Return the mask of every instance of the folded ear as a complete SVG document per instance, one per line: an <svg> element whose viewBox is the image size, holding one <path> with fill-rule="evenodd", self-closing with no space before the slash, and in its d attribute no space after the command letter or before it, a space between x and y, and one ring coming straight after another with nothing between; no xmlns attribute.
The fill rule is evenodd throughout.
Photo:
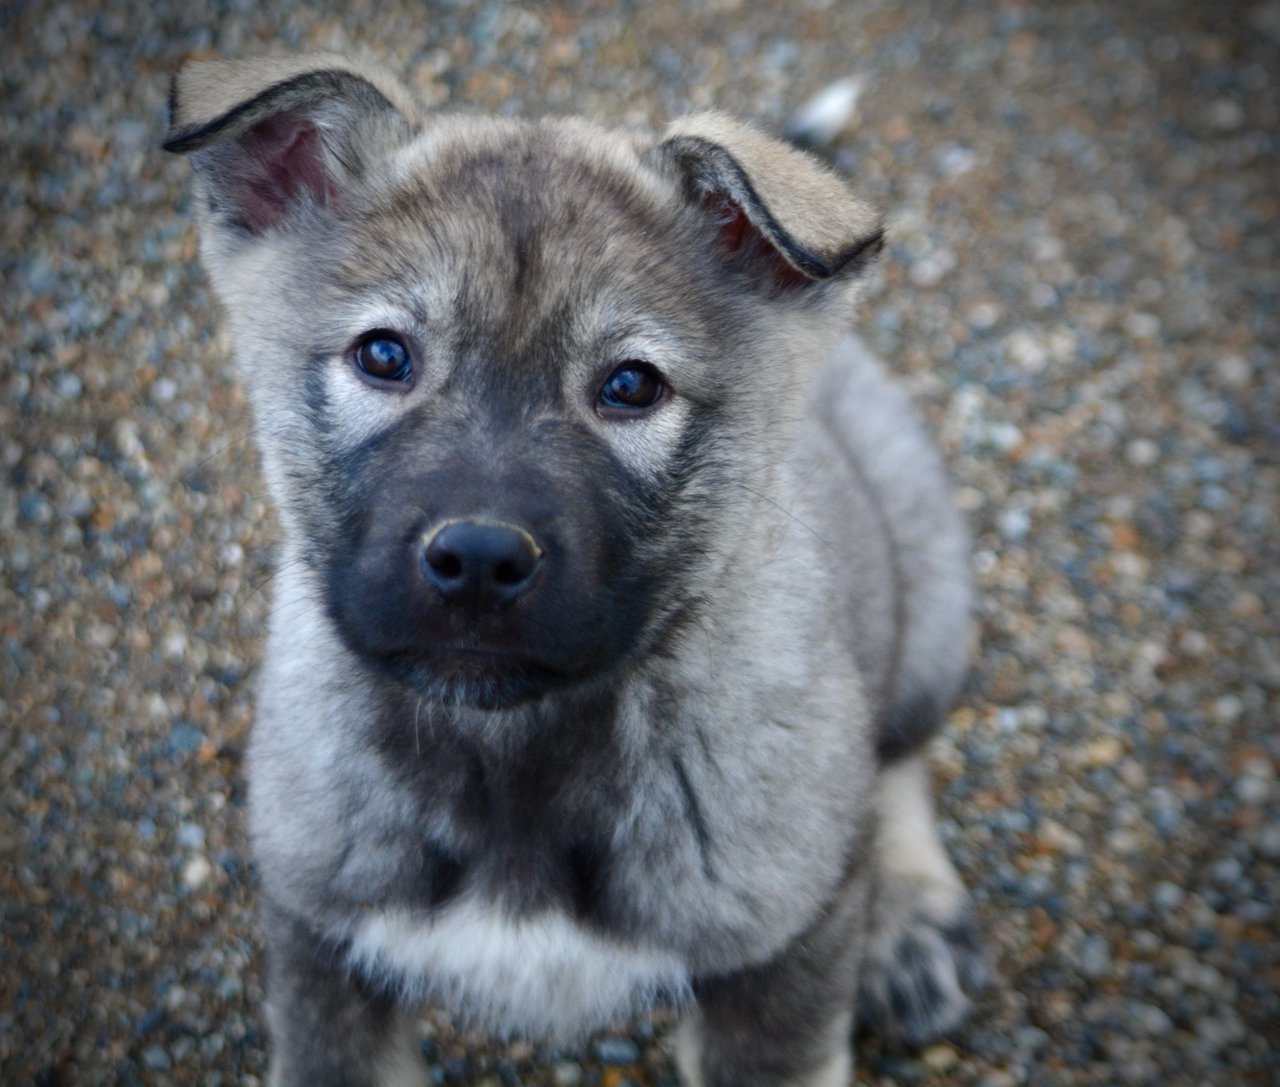
<svg viewBox="0 0 1280 1087"><path fill-rule="evenodd" d="M685 181L689 198L702 204L720 227L720 241L728 253L772 274L775 287L796 288L817 281L854 276L877 256L884 240L881 219L872 207L854 195L842 180L813 157L719 113L699 113L672 123L655 153L673 163Z"/></svg>
<svg viewBox="0 0 1280 1087"><path fill-rule="evenodd" d="M175 76L170 93L171 128L163 148L176 153L191 153L212 225L257 237L281 226L294 213L306 208L341 206L343 195L379 158L412 135L422 122L410 92L382 72L330 53L236 61L190 61Z"/></svg>

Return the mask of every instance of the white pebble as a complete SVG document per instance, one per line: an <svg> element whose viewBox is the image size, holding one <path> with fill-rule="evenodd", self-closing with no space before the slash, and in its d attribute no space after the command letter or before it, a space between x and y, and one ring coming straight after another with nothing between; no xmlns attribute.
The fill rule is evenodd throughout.
<svg viewBox="0 0 1280 1087"><path fill-rule="evenodd" d="M1161 881L1154 886L1152 894L1152 900L1157 909L1166 912L1177 909L1184 901L1186 896L1185 891L1178 885L1165 881Z"/></svg>
<svg viewBox="0 0 1280 1087"><path fill-rule="evenodd" d="M1213 127L1223 131L1230 131L1238 128L1244 123L1245 115L1243 107L1236 100L1225 98L1220 98L1210 103L1208 111L1208 118Z"/></svg>
<svg viewBox="0 0 1280 1087"><path fill-rule="evenodd" d="M823 146L832 143L853 120L863 87L863 80L857 77L849 77L831 83L800 107L787 126L787 133L792 138L801 139L812 145Z"/></svg>
<svg viewBox="0 0 1280 1087"><path fill-rule="evenodd" d="M926 1048L921 1054L922 1062L931 1070L937 1072L944 1072L955 1066L959 1060L959 1055L951 1046L944 1044L938 1044Z"/></svg>
<svg viewBox="0 0 1280 1087"><path fill-rule="evenodd" d="M987 439L991 445L1002 452L1006 452L1016 448L1023 442L1023 433L1017 426L1009 422L992 423L987 430Z"/></svg>
<svg viewBox="0 0 1280 1087"><path fill-rule="evenodd" d="M202 854L195 854L184 865L181 876L183 884L190 890L198 890L209 882L213 874L213 867L209 860Z"/></svg>
<svg viewBox="0 0 1280 1087"><path fill-rule="evenodd" d="M1248 362L1243 357L1236 355L1227 355L1218 360L1215 366L1215 370L1219 380L1228 387L1237 388L1245 386L1250 380L1252 376L1252 370Z"/></svg>
<svg viewBox="0 0 1280 1087"><path fill-rule="evenodd" d="M1005 351L1010 362L1029 372L1038 372L1044 369L1049 359L1049 350L1041 338L1026 330L1020 330L1011 334L1005 341Z"/></svg>
<svg viewBox="0 0 1280 1087"><path fill-rule="evenodd" d="M1204 1017L1195 1024L1195 1031L1199 1037L1219 1050L1223 1050L1245 1038L1247 1031L1242 1020L1233 1012L1225 1008L1218 1015Z"/></svg>
<svg viewBox="0 0 1280 1087"><path fill-rule="evenodd" d="M1246 806L1262 806L1270 800L1273 792L1273 781L1247 773L1237 779L1234 786L1234 792L1238 800Z"/></svg>
<svg viewBox="0 0 1280 1087"><path fill-rule="evenodd" d="M1141 1004L1135 1010L1135 1018L1140 1031L1144 1034L1150 1036L1158 1036L1170 1033L1173 1028L1173 1022L1167 1014L1157 1006L1149 1004Z"/></svg>
<svg viewBox="0 0 1280 1087"><path fill-rule="evenodd" d="M954 253L947 249L939 249L922 258L911 266L909 275L913 284L922 288L930 288L937 285L956 267L958 262Z"/></svg>
<svg viewBox="0 0 1280 1087"><path fill-rule="evenodd" d="M186 635L179 631L174 631L167 636L163 643L163 652L166 658L173 660L182 660L186 655L188 647Z"/></svg>
<svg viewBox="0 0 1280 1087"><path fill-rule="evenodd" d="M152 398L159 403L166 403L173 400L177 392L177 385L173 380L167 377L161 377L154 382L150 390Z"/></svg>
<svg viewBox="0 0 1280 1087"><path fill-rule="evenodd" d="M977 164L978 158L975 152L968 148L960 145L952 145L942 152L938 159L939 165L944 176L951 177L961 176L972 171Z"/></svg>
<svg viewBox="0 0 1280 1087"><path fill-rule="evenodd" d="M1038 261L1051 261L1061 259L1067 250L1063 240L1053 235L1045 235L1035 239L1032 244L1033 258Z"/></svg>
<svg viewBox="0 0 1280 1087"><path fill-rule="evenodd" d="M1215 700L1213 704L1213 715L1216 721L1223 724L1230 724L1238 720L1244 712L1244 704L1242 699L1235 695L1224 695ZM1263 760L1268 769L1271 769L1270 763ZM1254 772L1247 768L1245 772Z"/></svg>
<svg viewBox="0 0 1280 1087"><path fill-rule="evenodd" d="M1134 439L1127 444L1125 452L1126 458L1132 466L1145 468L1153 466L1159 459L1160 451L1157 443L1148 439Z"/></svg>
<svg viewBox="0 0 1280 1087"><path fill-rule="evenodd" d="M1105 938L1099 935L1089 936L1081 947L1080 956L1080 967L1083 974L1088 978L1097 979L1108 975L1112 968L1112 961L1110 948Z"/></svg>
<svg viewBox="0 0 1280 1087"><path fill-rule="evenodd" d="M1031 515L1024 509L1015 507L1006 510L999 516L999 523L1001 531L1005 538L1013 542L1021 541L1027 534L1031 525Z"/></svg>
<svg viewBox="0 0 1280 1087"><path fill-rule="evenodd" d="M1152 314L1139 312L1131 314L1125 319L1125 329L1128 334L1136 339L1152 339L1159 335L1161 328L1161 323L1159 318Z"/></svg>

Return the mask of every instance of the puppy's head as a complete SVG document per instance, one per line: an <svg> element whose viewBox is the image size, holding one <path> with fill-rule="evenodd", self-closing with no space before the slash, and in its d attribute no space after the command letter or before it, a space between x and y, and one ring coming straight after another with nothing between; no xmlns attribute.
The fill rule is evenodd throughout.
<svg viewBox="0 0 1280 1087"><path fill-rule="evenodd" d="M312 571L336 630L362 658L428 697L499 707L616 673L697 616L703 599L751 542L807 376L830 337L846 325L860 273L880 248L879 220L833 175L804 155L716 114L689 117L658 138L616 134L573 120L530 122L420 115L409 94L381 71L335 57L189 64L175 80L169 149L193 154L205 263L231 317L239 365L255 406L265 471L281 512L290 554Z"/></svg>

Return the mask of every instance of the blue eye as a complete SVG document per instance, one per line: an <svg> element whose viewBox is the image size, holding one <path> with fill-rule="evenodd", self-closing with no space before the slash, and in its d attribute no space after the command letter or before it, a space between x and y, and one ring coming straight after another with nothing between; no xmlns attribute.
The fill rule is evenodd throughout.
<svg viewBox="0 0 1280 1087"><path fill-rule="evenodd" d="M663 396L667 388L654 368L647 363L630 361L617 368L606 380L600 391L598 399L599 406L604 409L627 411L643 410L656 404Z"/></svg>
<svg viewBox="0 0 1280 1087"><path fill-rule="evenodd" d="M379 330L367 334L358 342L354 350L354 362L361 373L380 382L387 381L405 383L413 378L413 363L408 349L400 338L392 333Z"/></svg>

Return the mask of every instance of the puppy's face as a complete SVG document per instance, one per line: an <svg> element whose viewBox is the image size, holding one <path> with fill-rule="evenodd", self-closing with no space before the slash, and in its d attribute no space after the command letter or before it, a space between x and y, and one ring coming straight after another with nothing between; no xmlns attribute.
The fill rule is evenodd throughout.
<svg viewBox="0 0 1280 1087"><path fill-rule="evenodd" d="M737 455L723 443L774 392L777 372L746 365L725 331L750 320L733 291L708 289L709 261L689 260L689 234L702 225L642 177L635 156L602 153L579 131L502 126L436 141L402 155L403 175L380 191L334 239L318 311L305 323L323 334L307 344L300 422L322 468L292 495L337 627L354 649L430 696L499 705L608 670L672 620L716 534L707 504L716 491L737 487L751 449Z"/></svg>
<svg viewBox="0 0 1280 1087"><path fill-rule="evenodd" d="M204 153L205 255L233 319L240 360L256 407L261 445L293 554L312 571L325 608L347 645L369 663L427 698L499 708L611 674L697 616L700 597L730 562L749 528L794 411L800 363L848 312L842 277L813 274L822 258L778 224L737 159L696 133L653 144L572 122L420 121L356 76L329 69L310 97L295 91ZM855 204L862 236L847 244L841 269L876 245L874 221ZM749 143L785 157L794 153L732 126Z"/></svg>

